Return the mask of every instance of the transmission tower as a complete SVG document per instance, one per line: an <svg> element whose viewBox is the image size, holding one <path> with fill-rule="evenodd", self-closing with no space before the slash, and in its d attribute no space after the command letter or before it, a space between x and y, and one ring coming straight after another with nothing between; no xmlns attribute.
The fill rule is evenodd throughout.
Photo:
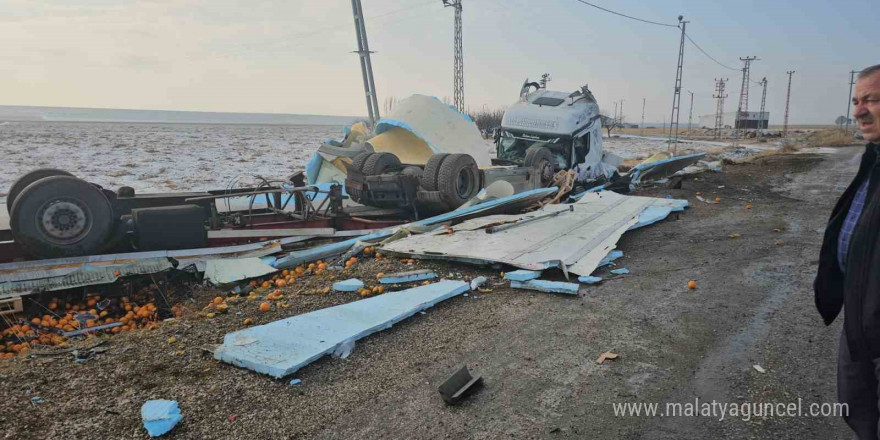
<svg viewBox="0 0 880 440"><path fill-rule="evenodd" d="M789 115L789 107L791 87L791 83L792 75L796 71L787 71L789 78L787 92L785 111L784 119L783 132L783 139L787 136L788 123Z"/></svg>
<svg viewBox="0 0 880 440"><path fill-rule="evenodd" d="M715 94L712 96L717 100L714 133L714 139L720 139L720 131L723 126L723 110L724 100L728 95L725 94L725 83L728 79L715 79L716 85L715 90Z"/></svg>
<svg viewBox="0 0 880 440"><path fill-rule="evenodd" d="M761 137L763 129L762 121L764 120L764 115L766 99L767 87L767 80L765 76L761 82L763 88L761 104L759 116L758 127L758 137ZM768 126L769 124L769 117L768 119Z"/></svg>
<svg viewBox="0 0 880 440"><path fill-rule="evenodd" d="M683 21L683 16L679 15L678 18L681 30L680 49L678 57L678 61L673 99L672 110L670 120L669 143L669 147L673 152L674 156L677 150L679 111L683 64L683 55L685 39L685 29L688 21Z"/></svg>
<svg viewBox="0 0 880 440"><path fill-rule="evenodd" d="M358 46L358 50L355 53L359 54L367 105L371 128L375 126L380 117L376 91L374 82L370 56L371 52L369 49L362 8L360 0L352 0L352 6Z"/></svg>
<svg viewBox="0 0 880 440"><path fill-rule="evenodd" d="M742 112L748 112L749 75L750 73L750 65L752 61L758 59L755 57L748 57L742 58L739 59L744 62L744 66L742 70L742 82L740 98L734 126L735 130L735 138L737 141L740 137L741 122Z"/></svg>
<svg viewBox="0 0 880 440"><path fill-rule="evenodd" d="M852 105L852 88L855 83L854 79L856 74L861 71L850 71L851 75L850 88L848 96L847 110L846 119L846 125L844 134L848 134L848 131L850 123L850 108Z"/></svg>
<svg viewBox="0 0 880 440"><path fill-rule="evenodd" d="M462 0L443 0L444 7L452 7L455 9L454 26L454 104L459 112L465 112L464 98L463 63L462 25L461 15L462 11Z"/></svg>

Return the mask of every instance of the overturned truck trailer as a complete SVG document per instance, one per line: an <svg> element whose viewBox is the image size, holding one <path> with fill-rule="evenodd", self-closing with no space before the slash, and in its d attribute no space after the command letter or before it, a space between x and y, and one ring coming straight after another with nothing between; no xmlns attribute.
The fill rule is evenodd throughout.
<svg viewBox="0 0 880 440"><path fill-rule="evenodd" d="M456 209L485 188L503 188L502 194L515 193L551 185L557 172L561 170L573 170L577 180L604 182L615 175L618 158L602 151L601 121L597 102L586 87L571 93L548 91L537 84L526 81L516 102L505 113L500 132L493 146L483 140L474 122L468 117L431 97L416 95L401 101L391 115L378 123L375 135L360 144L361 152L351 156L351 163L346 163L346 191L353 200L363 204L380 207L409 207L417 211L433 213ZM496 153L494 159L489 155L491 149Z"/></svg>

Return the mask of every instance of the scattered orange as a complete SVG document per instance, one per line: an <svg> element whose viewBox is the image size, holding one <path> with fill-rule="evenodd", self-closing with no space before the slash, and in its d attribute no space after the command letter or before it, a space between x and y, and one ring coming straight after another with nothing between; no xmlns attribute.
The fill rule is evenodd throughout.
<svg viewBox="0 0 880 440"><path fill-rule="evenodd" d="M223 298L218 296L219 297L215 297L213 301L213 304L218 305L222 303L223 302Z"/></svg>
<svg viewBox="0 0 880 440"><path fill-rule="evenodd" d="M270 287L270 283L267 281L266 281L261 284L262 289L263 288L268 288Z"/></svg>
<svg viewBox="0 0 880 440"><path fill-rule="evenodd" d="M243 325L247 325L245 326L251 325L253 324L253 320L250 318L245 318L243 321Z"/></svg>
<svg viewBox="0 0 880 440"><path fill-rule="evenodd" d="M690 280L689 282L688 280L688 288L691 289L695 289L696 287L697 286L695 281L694 280Z"/></svg>
<svg viewBox="0 0 880 440"><path fill-rule="evenodd" d="M259 307L259 311L262 312L267 312L271 309L271 305L267 302L262 302Z"/></svg>
<svg viewBox="0 0 880 440"><path fill-rule="evenodd" d="M286 284L285 280L281 279L280 279L276 281L275 285L278 287L284 287Z"/></svg>

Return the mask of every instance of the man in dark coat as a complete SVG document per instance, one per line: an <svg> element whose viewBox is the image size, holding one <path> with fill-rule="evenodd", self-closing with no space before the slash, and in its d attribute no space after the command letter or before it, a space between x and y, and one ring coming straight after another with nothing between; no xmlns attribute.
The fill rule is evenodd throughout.
<svg viewBox="0 0 880 440"><path fill-rule="evenodd" d="M853 97L854 115L864 139L870 142L865 149L857 175L836 204L826 229L820 256L818 272L814 285L816 305L826 325L830 325L843 308L845 317L839 345L838 362L838 399L846 405L844 419L860 440L877 440L880 436L879 420L880 372L880 159L880 64L866 68L860 72Z"/></svg>

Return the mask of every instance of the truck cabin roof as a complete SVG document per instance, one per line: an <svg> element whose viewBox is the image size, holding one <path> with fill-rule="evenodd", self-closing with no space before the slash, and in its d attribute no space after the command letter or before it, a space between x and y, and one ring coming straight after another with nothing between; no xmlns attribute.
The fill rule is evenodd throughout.
<svg viewBox="0 0 880 440"><path fill-rule="evenodd" d="M501 125L503 129L512 131L551 135L570 136L589 125L599 114L598 104L589 92L585 94L580 91L570 93L539 89L522 98L506 110Z"/></svg>

